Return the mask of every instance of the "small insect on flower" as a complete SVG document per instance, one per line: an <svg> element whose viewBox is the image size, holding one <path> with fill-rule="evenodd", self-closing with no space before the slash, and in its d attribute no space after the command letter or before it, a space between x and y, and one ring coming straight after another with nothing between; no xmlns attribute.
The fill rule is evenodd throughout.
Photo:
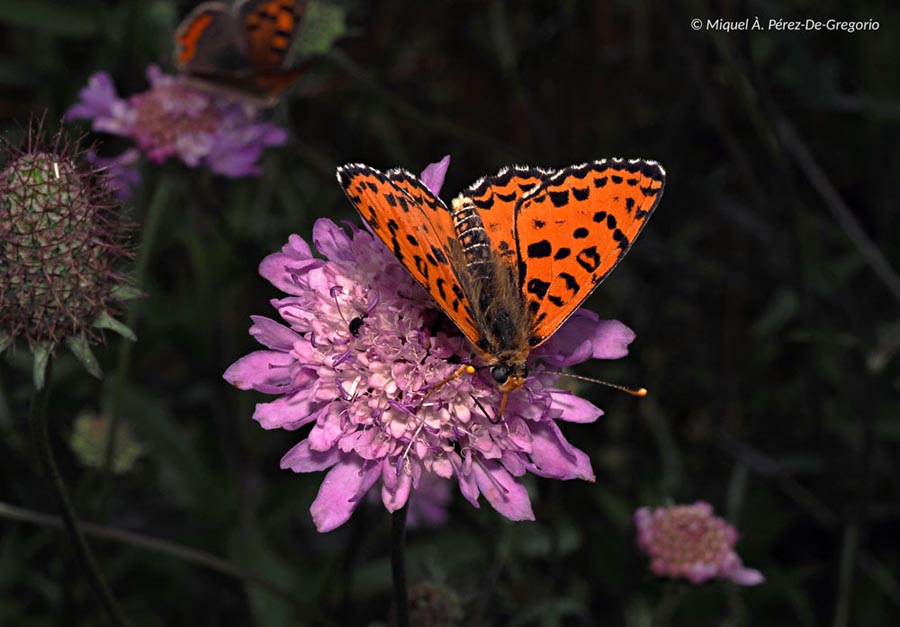
<svg viewBox="0 0 900 627"><path fill-rule="evenodd" d="M392 512L404 506L414 491L432 491L434 482L455 481L464 497L477 508L481 494L500 513L513 521L534 519L528 494L518 478L529 472L546 478L595 480L588 456L567 442L556 421L590 423L603 414L599 407L553 385L559 376L544 369L567 367L591 358L614 359L624 356L635 334L624 325L582 310L572 315L554 336L529 353L536 360L521 393L511 397L501 421L479 408L499 407L501 392L490 376L456 377L432 393L436 384L448 378L471 353L470 343L443 315L430 297L382 243L369 232L349 227L349 232L325 219L314 225L312 239L322 259L302 238L293 235L283 250L264 259L259 272L287 296L272 301L284 324L255 315L250 332L264 348L239 359L223 375L234 386L278 396L273 402L257 404L254 417L265 428L297 429L311 424L309 434L283 457L281 467L299 472L328 471L310 511L319 532L342 526L368 491L379 485L382 503ZM448 157L422 175L435 195L449 161ZM362 327L353 328L355 319L365 320Z"/></svg>

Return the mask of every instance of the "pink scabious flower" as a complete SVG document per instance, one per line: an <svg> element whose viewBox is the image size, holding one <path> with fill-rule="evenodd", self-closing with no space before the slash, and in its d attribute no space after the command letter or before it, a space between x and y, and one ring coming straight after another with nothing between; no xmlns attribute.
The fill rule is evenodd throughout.
<svg viewBox="0 0 900 627"><path fill-rule="evenodd" d="M638 531L638 545L651 559L651 569L656 575L687 579L696 584L712 579L725 579L740 585L756 585L763 582L764 578L760 571L744 567L740 558L734 550L738 535L734 527L714 514L712 506L704 501L698 501L691 505L676 505L654 509L643 507L636 511L634 518Z"/></svg>
<svg viewBox="0 0 900 627"><path fill-rule="evenodd" d="M228 98L193 87L176 76L164 75L157 66L150 65L146 72L151 89L124 99L118 98L111 76L104 72L95 73L79 94L79 101L66 112L65 119L91 119L93 130L130 138L135 142L144 156L154 163L161 163L170 158L176 158L189 167L205 166L216 174L233 178L259 174L261 170L257 162L266 147L284 145L287 140L286 130L269 123L259 121L256 109ZM106 162L113 172L123 177L118 191L127 194L133 185L136 174L133 151L125 151L119 161Z"/></svg>
<svg viewBox="0 0 900 627"><path fill-rule="evenodd" d="M531 373L524 387L511 394L503 417L493 420L502 396L485 368L474 375L460 376L434 390L423 405L426 394L473 356L472 346L380 241L368 232L349 225L346 231L325 218L313 225L313 244L325 259L314 257L310 245L294 234L280 252L264 258L259 273L288 296L270 301L285 324L255 315L250 332L265 348L239 359L223 375L234 386L279 396L275 401L257 404L254 417L264 428L293 430L312 424L309 434L283 457L280 467L298 472L328 471L310 511L319 532L329 531L345 523L366 493L378 484L382 502L391 513L404 506L412 493L435 481L456 481L463 496L477 508L481 494L499 513L512 520L534 520L528 493L518 480L527 472L546 478L595 480L589 457L566 441L556 420L588 424L603 414L599 407L553 385L559 376L545 369L572 365L593 358L615 359L624 356L635 334L619 321L602 320L595 314L581 309L548 342L531 352ZM450 159L446 158L423 172L422 179L436 195Z"/></svg>

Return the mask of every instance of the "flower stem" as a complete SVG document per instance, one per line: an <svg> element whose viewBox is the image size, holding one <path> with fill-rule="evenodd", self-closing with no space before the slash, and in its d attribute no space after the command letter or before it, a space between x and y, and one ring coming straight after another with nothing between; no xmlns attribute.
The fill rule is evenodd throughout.
<svg viewBox="0 0 900 627"><path fill-rule="evenodd" d="M409 627L408 598L405 559L405 538L408 504L392 514L392 540L391 559L394 594L394 602L396 609L396 627Z"/></svg>
<svg viewBox="0 0 900 627"><path fill-rule="evenodd" d="M64 525L72 543L76 559L85 573L111 624L117 627L128 625L123 613L106 582L80 528L76 514L53 454L47 427L47 410L49 399L50 380L52 360L47 364L46 383L41 389L35 391L30 410L29 423L34 446L44 466L52 488L58 500Z"/></svg>
<svg viewBox="0 0 900 627"><path fill-rule="evenodd" d="M115 451L121 406L125 387L127 383L134 346L134 341L123 340L118 343L117 365L114 377L111 395L107 408L108 426L104 465L105 479L101 502L110 496L113 481ZM141 239L138 249L138 255L133 273L134 285L138 288L142 288L146 280L147 269L158 231L162 222L163 212L173 191L173 187L164 176L158 182L151 197L141 234ZM124 324L133 331L135 330L140 304L134 304L130 307Z"/></svg>

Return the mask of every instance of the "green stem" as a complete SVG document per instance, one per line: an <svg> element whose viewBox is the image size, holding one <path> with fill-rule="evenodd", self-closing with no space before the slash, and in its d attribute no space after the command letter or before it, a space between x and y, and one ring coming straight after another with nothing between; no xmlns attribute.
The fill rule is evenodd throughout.
<svg viewBox="0 0 900 627"><path fill-rule="evenodd" d="M686 590L686 586L680 582L668 581L664 584L662 598L656 608L653 619L652 627L668 627L672 624L674 615L684 596Z"/></svg>
<svg viewBox="0 0 900 627"><path fill-rule="evenodd" d="M392 527L391 560L395 607L396 611L396 627L409 627L408 598L405 559L405 536L408 505L405 506L392 514Z"/></svg>
<svg viewBox="0 0 900 627"><path fill-rule="evenodd" d="M297 600L295 592L254 573L246 572L239 566L232 562L203 551L171 541L134 532L80 521L79 525L84 534L93 538L115 542L160 555L166 555L205 568L241 582L255 585L295 606L297 610L307 616L312 616L313 609ZM54 528L63 528L63 522L56 517L0 502L0 518Z"/></svg>
<svg viewBox="0 0 900 627"><path fill-rule="evenodd" d="M123 395L129 372L135 342L124 340L119 342L116 368L110 401L106 409L108 420L108 426L104 465L104 488L101 493L107 497L111 492L114 473L114 462L116 439ZM147 269L162 220L164 209L167 205L172 192L172 185L167 177L162 177L155 187L153 195L150 201L141 236L134 272L134 283L136 287L142 288L146 280ZM135 331L139 309L139 305L131 305L125 321L127 327Z"/></svg>
<svg viewBox="0 0 900 627"><path fill-rule="evenodd" d="M128 625L123 613L106 582L80 528L76 513L70 499L64 482L54 457L47 427L47 413L52 365L52 360L47 364L46 383L40 390L36 390L32 400L29 421L34 446L44 466L52 487L58 500L64 525L72 543L76 559L85 573L111 624L117 627Z"/></svg>

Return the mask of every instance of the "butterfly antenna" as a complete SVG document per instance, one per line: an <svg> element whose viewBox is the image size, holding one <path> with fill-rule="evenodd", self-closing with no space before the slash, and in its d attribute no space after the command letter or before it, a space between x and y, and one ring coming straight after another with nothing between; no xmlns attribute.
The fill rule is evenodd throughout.
<svg viewBox="0 0 900 627"><path fill-rule="evenodd" d="M558 375L585 381L603 385L607 387L621 391L636 397L644 397L648 394L648 390L643 387L636 388L579 375L563 372L552 372Z"/></svg>

